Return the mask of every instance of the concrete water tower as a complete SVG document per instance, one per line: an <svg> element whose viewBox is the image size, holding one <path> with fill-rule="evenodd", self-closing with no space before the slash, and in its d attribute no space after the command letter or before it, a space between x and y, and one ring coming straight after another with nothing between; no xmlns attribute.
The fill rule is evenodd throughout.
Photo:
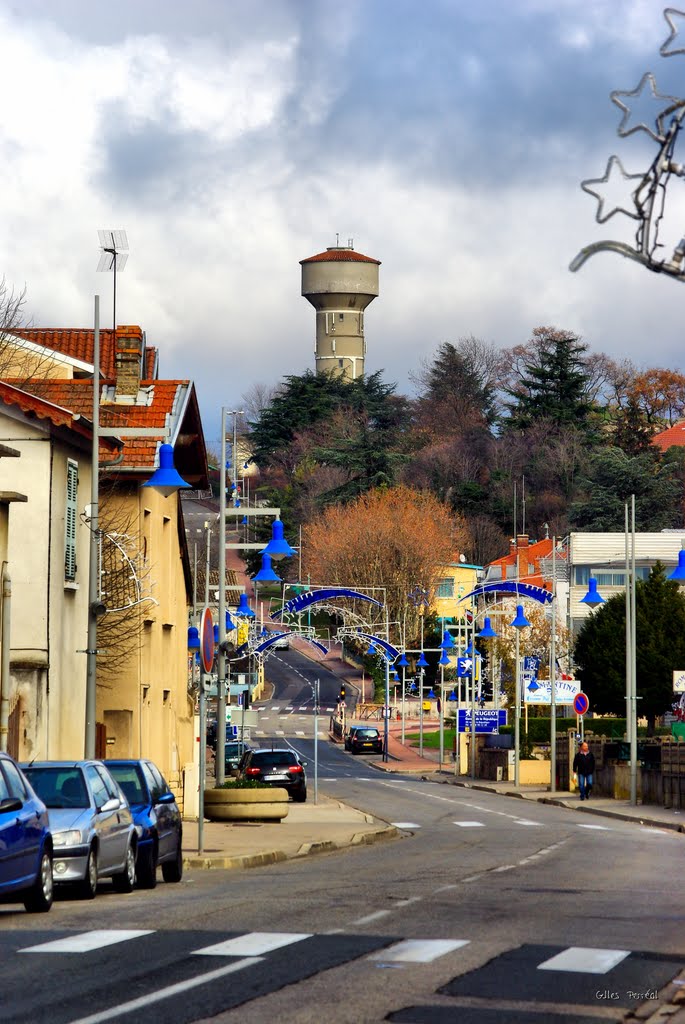
<svg viewBox="0 0 685 1024"><path fill-rule="evenodd" d="M364 331L364 311L379 293L379 261L355 251L350 238L347 246L336 245L321 253L300 261L302 269L302 295L316 308L316 327L315 360L317 373L331 373L352 380L363 375L366 350Z"/></svg>

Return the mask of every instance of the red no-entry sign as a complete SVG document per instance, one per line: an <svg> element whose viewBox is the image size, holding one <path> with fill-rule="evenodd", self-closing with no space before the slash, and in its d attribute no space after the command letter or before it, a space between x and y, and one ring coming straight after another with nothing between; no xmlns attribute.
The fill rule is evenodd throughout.
<svg viewBox="0 0 685 1024"><path fill-rule="evenodd" d="M588 711L589 705L589 701L587 695L581 691L574 696L573 706L576 714L583 716Z"/></svg>

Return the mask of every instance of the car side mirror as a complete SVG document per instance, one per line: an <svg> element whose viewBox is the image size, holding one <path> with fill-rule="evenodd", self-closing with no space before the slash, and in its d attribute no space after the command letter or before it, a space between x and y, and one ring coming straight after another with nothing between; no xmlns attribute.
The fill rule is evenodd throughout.
<svg viewBox="0 0 685 1024"><path fill-rule="evenodd" d="M174 802L175 798L173 792L169 791L160 795L156 802L160 804L170 804Z"/></svg>
<svg viewBox="0 0 685 1024"><path fill-rule="evenodd" d="M0 814L5 813L9 813L19 811L22 809L23 805L22 801L18 798L14 797L8 797L0 801Z"/></svg>
<svg viewBox="0 0 685 1024"><path fill-rule="evenodd" d="M300 764L304 767L308 765L308 761L300 759Z"/></svg>
<svg viewBox="0 0 685 1024"><path fill-rule="evenodd" d="M105 813L116 810L124 806L120 800L115 798L109 798L99 809L99 811Z"/></svg>

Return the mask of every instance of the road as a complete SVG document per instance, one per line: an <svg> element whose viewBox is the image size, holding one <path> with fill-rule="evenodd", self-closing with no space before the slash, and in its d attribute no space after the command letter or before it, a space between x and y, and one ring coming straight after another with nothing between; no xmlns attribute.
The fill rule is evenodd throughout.
<svg viewBox="0 0 685 1024"><path fill-rule="evenodd" d="M271 1019L294 1024L379 1021L570 1024L622 1019L628 1007L674 978L684 963L682 878L685 836L612 819L586 818L565 809L418 779L387 776L372 767L378 757L354 757L322 738L316 742L320 791L378 815L401 829L402 839L247 871L194 871L178 886L160 884L154 891L116 896L105 884L92 904L60 899L49 915L38 919L13 908L0 908L0 1020L20 1024L98 1024L105 1021L185 1022L262 1024ZM310 796L314 755L313 715L277 692L261 713L260 744L276 739L299 749L308 761Z"/></svg>

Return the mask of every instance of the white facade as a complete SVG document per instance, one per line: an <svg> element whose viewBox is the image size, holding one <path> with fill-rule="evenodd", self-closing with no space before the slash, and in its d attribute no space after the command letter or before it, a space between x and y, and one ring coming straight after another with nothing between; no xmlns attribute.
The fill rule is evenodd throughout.
<svg viewBox="0 0 685 1024"><path fill-rule="evenodd" d="M90 498L91 462L88 439L65 429L54 428L48 420L24 415L16 406L0 404L0 435L2 442L21 452L21 458L0 460L0 491L18 491L27 496L27 502L13 509L9 519L7 557L12 586L10 677L10 703L19 702L21 715L18 752L21 759L83 757L86 669L89 532L80 515ZM67 529L67 482L70 472L72 483L78 479L73 530L75 563L74 578L69 580L65 565Z"/></svg>
<svg viewBox="0 0 685 1024"><path fill-rule="evenodd" d="M588 581L591 576L597 579L597 590L605 600L617 594L625 593L626 567L626 534L622 533L570 533L568 546L569 568L569 602L568 611L571 628L577 630L579 623L593 611L590 606L581 602L588 590ZM637 579L647 579L652 567L659 561L664 563L667 575L678 565L678 553L685 544L685 530L635 534L635 562Z"/></svg>

